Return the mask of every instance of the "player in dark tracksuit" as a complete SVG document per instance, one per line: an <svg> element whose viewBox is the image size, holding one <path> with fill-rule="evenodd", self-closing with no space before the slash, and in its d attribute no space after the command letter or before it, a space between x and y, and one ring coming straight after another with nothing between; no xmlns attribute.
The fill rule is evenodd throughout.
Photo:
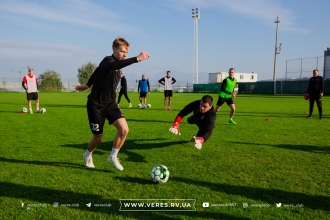
<svg viewBox="0 0 330 220"><path fill-rule="evenodd" d="M93 86L91 92L88 96L87 106L87 110L90 127L93 134L93 138L89 141L87 150L83 155L84 160L87 167L91 168L95 167L92 160L92 153L102 140L103 134L103 127L106 119L117 128L117 133L113 142L113 147L111 153L108 158L108 162L113 164L117 170L124 170L123 166L119 163L117 156L118 153L125 141L128 133L128 126L123 114L116 103L116 90L120 77L120 69L132 64L148 59L150 55L148 52L141 52L138 56L127 59L126 58L129 48L129 44L123 37L118 37L113 42L112 46L113 52L112 56L106 56L95 70L86 84L76 86L76 91L83 91Z"/></svg>
<svg viewBox="0 0 330 220"><path fill-rule="evenodd" d="M309 111L309 116L308 114L307 118L312 118L312 115L314 106L314 102L316 102L318 109L319 114L319 118L322 119L322 111L323 113L322 106L322 99L324 88L324 84L323 77L319 76L319 73L317 69L316 69L314 70L313 71L313 77L311 77L309 81L309 85L306 93L309 97L309 104L310 102Z"/></svg>
<svg viewBox="0 0 330 220"><path fill-rule="evenodd" d="M122 95L124 95L129 104L128 108L131 108L132 106L132 105L129 98L127 94L127 82L125 77L122 72L122 70L120 70L120 75L121 79L120 86L120 91L118 97L118 101L117 103L119 106Z"/></svg>
<svg viewBox="0 0 330 220"><path fill-rule="evenodd" d="M183 108L178 114L175 119L174 123L169 131L175 134L180 134L179 125L183 118L184 117L192 112L194 114L188 118L187 121L190 124L196 124L199 129L196 135L191 140L195 142L195 146L197 149L201 149L203 143L210 138L211 135L214 128L216 118L216 114L213 107L213 98L208 95L204 95L201 100L197 100L192 102Z"/></svg>

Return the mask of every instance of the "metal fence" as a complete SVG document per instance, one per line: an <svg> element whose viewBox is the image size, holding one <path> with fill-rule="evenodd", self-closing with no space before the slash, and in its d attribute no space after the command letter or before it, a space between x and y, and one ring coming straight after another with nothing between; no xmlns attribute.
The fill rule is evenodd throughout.
<svg viewBox="0 0 330 220"><path fill-rule="evenodd" d="M219 93L221 88L221 84L193 84L186 81L177 81L173 86L173 91L178 92L190 92L213 93ZM273 81L257 81L259 82L243 83L238 83L239 93L256 94L273 94L274 90L274 85ZM277 81L276 86L276 91L278 91L278 94L304 94L307 89L309 81L307 79L305 80ZM24 90L21 85L21 79L17 78L2 78L0 86L0 91L15 92L23 92ZM75 91L75 87L78 83L78 78L63 78L61 80L63 87L61 91L64 92L70 92ZM150 87L151 91L155 91L162 92L164 87L163 85L159 84L157 80L149 80ZM137 92L138 80L127 80L128 91L133 92ZM330 80L324 80L324 87L325 89L324 94L330 94Z"/></svg>
<svg viewBox="0 0 330 220"><path fill-rule="evenodd" d="M260 82L239 83L238 85L239 93L244 94L244 93L249 94L274 94L274 81L258 81ZM277 94L305 94L307 90L309 82L308 80L301 80L297 81L277 81L276 88ZM202 92L215 93L219 93L222 84L194 84L194 92ZM324 94L329 95L330 93L330 80L324 80Z"/></svg>
<svg viewBox="0 0 330 220"><path fill-rule="evenodd" d="M294 59L290 60L286 60L286 71L285 80L299 80L308 79L312 76L312 72L315 68L319 70L319 75L323 76L324 64L324 56L320 56L318 57L313 57Z"/></svg>
<svg viewBox="0 0 330 220"><path fill-rule="evenodd" d="M17 92L23 92L24 90L22 87L22 80L21 78L9 77L3 77L2 79L1 77L0 91ZM62 91L64 92L68 92L75 91L75 87L79 83L77 78L62 78L61 81L63 86ZM173 86L173 91L178 92L193 92L193 85L192 83L188 83L188 81L177 81ZM157 80L149 80L150 88L151 91L158 91L162 92L164 87L161 83L160 85ZM138 82L140 80L127 80L128 91L133 91L137 92ZM120 83L119 82L118 89L120 85ZM55 86L55 81L54 83L54 88Z"/></svg>

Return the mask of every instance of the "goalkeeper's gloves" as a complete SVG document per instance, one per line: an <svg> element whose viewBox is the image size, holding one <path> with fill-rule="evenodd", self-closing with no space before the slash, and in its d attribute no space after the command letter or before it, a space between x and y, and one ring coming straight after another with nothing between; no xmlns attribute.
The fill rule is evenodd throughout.
<svg viewBox="0 0 330 220"><path fill-rule="evenodd" d="M198 149L200 150L202 147L203 142L204 144L204 138L202 137L194 137L196 136L193 137L195 141L195 145L194 146Z"/></svg>
<svg viewBox="0 0 330 220"><path fill-rule="evenodd" d="M182 135L181 134L179 130L179 124L181 123L182 119L182 117L178 116L177 116L172 126L172 127L168 130L174 134L178 135Z"/></svg>

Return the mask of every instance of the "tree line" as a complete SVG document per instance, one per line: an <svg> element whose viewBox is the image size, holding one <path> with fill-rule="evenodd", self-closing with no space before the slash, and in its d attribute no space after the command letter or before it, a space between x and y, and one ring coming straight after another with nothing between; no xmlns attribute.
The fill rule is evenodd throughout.
<svg viewBox="0 0 330 220"><path fill-rule="evenodd" d="M39 91L46 92L55 92L64 90L65 88L62 82L60 74L53 70L46 70L44 73L40 74L38 78L39 82ZM78 81L81 85L86 83L96 68L96 64L89 62L88 63L83 65L79 68L78 69L78 73L76 76L78 79Z"/></svg>

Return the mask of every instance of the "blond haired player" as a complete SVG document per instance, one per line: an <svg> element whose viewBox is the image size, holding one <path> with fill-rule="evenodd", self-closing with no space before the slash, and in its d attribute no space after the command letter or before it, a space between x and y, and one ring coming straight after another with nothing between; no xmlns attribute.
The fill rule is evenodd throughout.
<svg viewBox="0 0 330 220"><path fill-rule="evenodd" d="M87 167L94 168L92 157L92 153L101 142L102 141L104 124L106 118L110 124L112 124L116 127L117 132L113 142L113 148L108 158L108 162L114 165L117 170L125 170L119 162L117 155L124 143L129 130L127 123L123 114L116 102L116 88L120 79L120 69L132 64L148 59L150 56L148 52L141 52L138 56L126 59L129 49L129 44L123 37L118 37L113 42L112 46L113 54L110 56L106 56L95 70L86 84L81 86L76 86L76 91L83 91L93 86L91 92L88 96L87 107L88 117L91 131L93 135L92 139L89 141L87 149L83 156Z"/></svg>

